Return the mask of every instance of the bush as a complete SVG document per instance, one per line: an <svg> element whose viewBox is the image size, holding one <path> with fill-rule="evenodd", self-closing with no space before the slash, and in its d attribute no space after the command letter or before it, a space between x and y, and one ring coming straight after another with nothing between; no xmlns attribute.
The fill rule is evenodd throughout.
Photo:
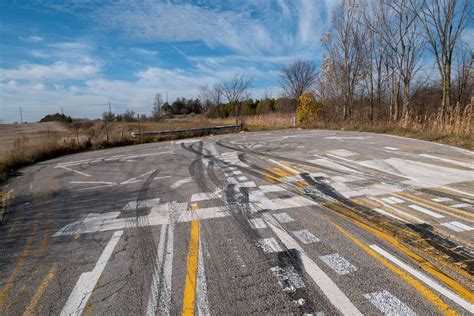
<svg viewBox="0 0 474 316"><path fill-rule="evenodd" d="M46 122L57 121L66 123L70 123L72 122L72 118L69 116L62 114L56 113L54 114L49 114L44 117L39 121L42 122Z"/></svg>
<svg viewBox="0 0 474 316"><path fill-rule="evenodd" d="M299 122L304 123L308 123L316 121L319 117L323 109L323 103L316 101L316 100L312 92L307 92L300 96L298 104L297 113L297 118Z"/></svg>

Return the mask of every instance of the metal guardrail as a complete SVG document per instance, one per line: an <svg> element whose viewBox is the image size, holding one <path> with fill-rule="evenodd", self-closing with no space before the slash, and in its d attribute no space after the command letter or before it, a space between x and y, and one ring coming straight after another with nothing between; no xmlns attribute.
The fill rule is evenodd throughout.
<svg viewBox="0 0 474 316"><path fill-rule="evenodd" d="M181 134L193 132L198 132L209 133L226 130L236 130L236 131L240 130L242 126L240 124L238 125L214 126L213 127L201 128L186 129L174 130L152 131L150 132L131 132L131 134L132 138L136 138L142 136L151 136L164 135Z"/></svg>

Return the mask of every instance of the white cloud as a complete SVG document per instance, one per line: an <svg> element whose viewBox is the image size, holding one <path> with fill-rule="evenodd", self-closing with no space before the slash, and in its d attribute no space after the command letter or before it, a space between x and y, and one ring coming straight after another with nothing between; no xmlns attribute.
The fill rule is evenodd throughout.
<svg viewBox="0 0 474 316"><path fill-rule="evenodd" d="M93 76L99 72L99 66L94 64L72 64L62 61L58 61L49 65L35 64L21 64L18 68L12 69L0 68L0 80L27 80L48 79L52 80L73 79L84 79Z"/></svg>
<svg viewBox="0 0 474 316"><path fill-rule="evenodd" d="M45 39L42 37L33 35L31 36L25 37L21 37L20 36L21 40L32 43L37 43L42 41Z"/></svg>
<svg viewBox="0 0 474 316"><path fill-rule="evenodd" d="M135 47L130 49L131 51L140 54L150 56L155 56L159 53L157 51L141 48Z"/></svg>

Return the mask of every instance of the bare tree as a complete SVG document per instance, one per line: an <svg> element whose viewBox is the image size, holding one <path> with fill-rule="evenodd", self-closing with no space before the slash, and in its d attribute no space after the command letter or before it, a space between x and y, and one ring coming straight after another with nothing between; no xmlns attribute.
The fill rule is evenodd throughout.
<svg viewBox="0 0 474 316"><path fill-rule="evenodd" d="M161 116L161 108L163 104L162 95L159 93L158 92L155 96L154 102L153 105L152 115L154 119L159 119Z"/></svg>
<svg viewBox="0 0 474 316"><path fill-rule="evenodd" d="M223 94L229 103L240 102L244 99L248 98L249 94L249 90L251 87L254 79L244 76L246 75L236 75L231 79L223 82L222 85Z"/></svg>
<svg viewBox="0 0 474 316"><path fill-rule="evenodd" d="M208 105L211 103L211 95L210 97L211 92L208 86L206 84L205 86L201 86L199 89L199 93L198 98L199 99L201 104L203 107L204 112L207 112Z"/></svg>
<svg viewBox="0 0 474 316"><path fill-rule="evenodd" d="M467 45L463 44L458 51L456 55L456 75L455 79L456 95L456 102L462 106L466 105L469 101L469 96L473 93L474 85L474 73L473 69L474 61L474 53L472 49Z"/></svg>
<svg viewBox="0 0 474 316"><path fill-rule="evenodd" d="M282 70L279 78L279 82L286 95L291 98L298 100L301 95L309 90L313 87L316 82L317 78L317 73L315 65L312 61L297 60L292 63L285 66Z"/></svg>
<svg viewBox="0 0 474 316"><path fill-rule="evenodd" d="M452 89L451 76L454 51L463 31L468 23L472 20L472 8L470 4L470 0L424 0L425 4L420 13L421 20L424 26L427 40L433 51L440 76L442 84L442 110L443 120L447 112L451 110Z"/></svg>
<svg viewBox="0 0 474 316"><path fill-rule="evenodd" d="M222 104L223 99L224 95L223 88L221 84L214 84L212 87L212 89L209 89L209 99L212 104L216 106L218 106Z"/></svg>
<svg viewBox="0 0 474 316"><path fill-rule="evenodd" d="M343 91L343 119L351 118L355 92L356 94L357 79L359 79L362 65L362 42L363 38L360 17L360 6L356 0L341 0L339 6L334 13L332 21L334 30L333 45L330 51L330 57L334 64L334 69L337 73L336 77Z"/></svg>

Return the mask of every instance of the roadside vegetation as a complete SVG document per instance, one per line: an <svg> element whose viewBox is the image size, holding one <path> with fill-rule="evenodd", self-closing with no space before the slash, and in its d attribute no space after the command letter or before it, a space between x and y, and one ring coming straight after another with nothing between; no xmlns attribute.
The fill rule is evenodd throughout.
<svg viewBox="0 0 474 316"><path fill-rule="evenodd" d="M27 164L75 152L177 138L173 136L131 139L130 131L152 131L194 128L241 123L244 130L251 131L294 128L304 128L365 131L392 134L451 144L473 150L474 83L473 74L474 55L470 44L463 42L463 35L472 15L471 1L399 0L384 2L376 1L348 0L340 2L333 15L331 30L320 39L324 47L319 67L309 60L297 60L284 66L278 78L282 94L274 97L269 89L261 99L252 99L250 93L254 80L246 75L236 74L228 80L201 87L198 95L193 99L179 98L169 103L164 101L160 93L155 94L150 114L137 113L129 109L122 113L113 113L111 109L104 113L101 120L75 120L64 114L47 115L39 126L32 124L0 125L0 131L4 136L0 153L0 177L4 179L9 172ZM197 133L189 133L178 137L202 136ZM426 60L435 60L434 64L427 65Z"/></svg>

